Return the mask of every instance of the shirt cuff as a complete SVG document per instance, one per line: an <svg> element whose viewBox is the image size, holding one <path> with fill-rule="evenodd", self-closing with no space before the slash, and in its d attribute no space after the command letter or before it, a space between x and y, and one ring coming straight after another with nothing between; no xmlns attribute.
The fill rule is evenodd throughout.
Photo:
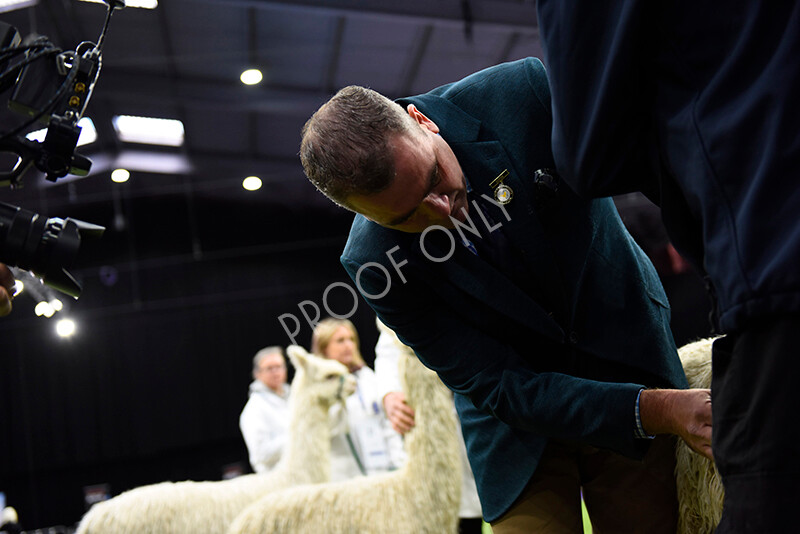
<svg viewBox="0 0 800 534"><path fill-rule="evenodd" d="M650 435L645 432L642 425L640 414L639 404L640 400L641 392L646 388L641 388L638 393L635 404L635 422L634 437L637 439L653 439L656 437L654 435Z"/></svg>

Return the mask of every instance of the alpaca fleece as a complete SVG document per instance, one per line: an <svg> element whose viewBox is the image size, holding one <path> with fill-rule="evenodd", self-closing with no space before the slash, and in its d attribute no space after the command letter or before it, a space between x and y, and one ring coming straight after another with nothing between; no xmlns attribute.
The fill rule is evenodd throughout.
<svg viewBox="0 0 800 534"><path fill-rule="evenodd" d="M721 519L724 492L719 475L713 462L692 450L683 440L677 440L676 453L676 479L679 507L678 534L712 534ZM690 388L710 388L712 372L711 349L714 338L708 338L685 345L678 350Z"/></svg>

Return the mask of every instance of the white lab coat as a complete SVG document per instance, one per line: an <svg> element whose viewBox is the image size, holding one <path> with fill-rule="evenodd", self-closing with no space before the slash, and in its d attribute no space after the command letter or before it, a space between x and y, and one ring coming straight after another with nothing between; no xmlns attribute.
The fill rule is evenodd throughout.
<svg viewBox="0 0 800 534"><path fill-rule="evenodd" d="M289 421L289 409L288 402L290 387L287 383L283 385L283 395L278 395L259 380L255 380L250 384L249 393L249 398L240 416L239 422L241 431L248 450L250 463L255 473L264 473L274 468L281 456L287 440Z"/></svg>
<svg viewBox="0 0 800 534"><path fill-rule="evenodd" d="M334 405L330 410L331 424L331 480L336 481L393 470L402 465L404 455L401 437L393 431L382 409L382 396L377 387L377 381L374 371L365 366L353 373L357 380L357 390L346 399L346 409L342 409L341 404Z"/></svg>

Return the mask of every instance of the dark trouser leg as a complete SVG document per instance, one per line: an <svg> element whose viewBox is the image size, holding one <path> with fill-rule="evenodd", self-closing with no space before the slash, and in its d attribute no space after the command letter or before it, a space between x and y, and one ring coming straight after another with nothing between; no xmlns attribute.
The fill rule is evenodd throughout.
<svg viewBox="0 0 800 534"><path fill-rule="evenodd" d="M482 526L483 522L482 518L460 518L459 521L458 534L482 534Z"/></svg>
<svg viewBox="0 0 800 534"><path fill-rule="evenodd" d="M713 348L712 412L713 416L713 450L726 492L723 514L717 533L785 533L788 526L797 524L796 508L800 495L800 426L797 422L800 411L800 348L797 341L800 330L800 314L768 317L754 322L741 331L716 341Z"/></svg>
<svg viewBox="0 0 800 534"><path fill-rule="evenodd" d="M674 534L677 528L678 506L674 472L675 464L675 436L657 436L642 462L610 452L582 446L580 473L583 484L583 494L592 525L594 534Z"/></svg>

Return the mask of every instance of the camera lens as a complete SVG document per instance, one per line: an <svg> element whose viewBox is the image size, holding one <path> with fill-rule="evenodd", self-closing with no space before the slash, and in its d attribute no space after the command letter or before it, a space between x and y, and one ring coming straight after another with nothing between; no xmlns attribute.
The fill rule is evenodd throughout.
<svg viewBox="0 0 800 534"><path fill-rule="evenodd" d="M8 204L0 202L0 261L9 265L30 271L41 277L44 282L57 290L76 298L80 295L81 286L67 270L73 265L78 253L82 238L99 238L104 231L104 227L73 219L45 218L33 212Z"/></svg>

